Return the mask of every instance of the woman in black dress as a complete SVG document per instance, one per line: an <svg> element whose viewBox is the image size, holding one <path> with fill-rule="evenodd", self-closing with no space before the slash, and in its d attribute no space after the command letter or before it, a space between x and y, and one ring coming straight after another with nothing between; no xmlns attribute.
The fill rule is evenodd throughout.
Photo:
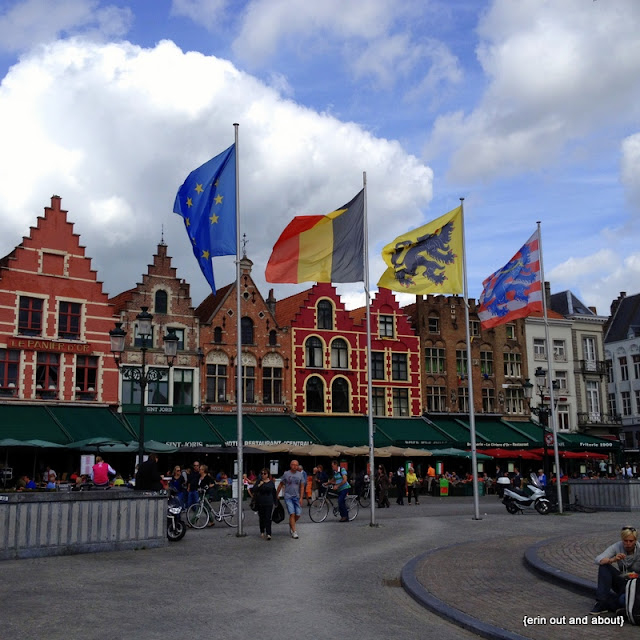
<svg viewBox="0 0 640 640"><path fill-rule="evenodd" d="M276 492L275 485L267 469L262 469L259 478L249 492L252 498L255 498L259 517L260 535L267 540L271 540L272 512L276 499Z"/></svg>

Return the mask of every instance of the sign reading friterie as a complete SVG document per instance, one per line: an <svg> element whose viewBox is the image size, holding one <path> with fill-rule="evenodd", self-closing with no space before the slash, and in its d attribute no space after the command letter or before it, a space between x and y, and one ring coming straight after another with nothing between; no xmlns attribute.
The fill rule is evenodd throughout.
<svg viewBox="0 0 640 640"><path fill-rule="evenodd" d="M54 352L88 354L93 352L93 345L86 343L60 342L51 340L32 338L23 338L7 337L7 346L11 349L18 349L39 351Z"/></svg>

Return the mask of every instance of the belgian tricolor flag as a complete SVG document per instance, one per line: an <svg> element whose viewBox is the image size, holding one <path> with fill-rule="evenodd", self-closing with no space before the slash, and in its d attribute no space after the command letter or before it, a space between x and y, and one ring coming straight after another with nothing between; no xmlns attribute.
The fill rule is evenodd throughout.
<svg viewBox="0 0 640 640"><path fill-rule="evenodd" d="M324 216L297 216L289 223L276 242L266 268L265 277L268 282L277 283L298 283L308 281L342 283L364 281L364 190L361 190L351 201L338 209Z"/></svg>

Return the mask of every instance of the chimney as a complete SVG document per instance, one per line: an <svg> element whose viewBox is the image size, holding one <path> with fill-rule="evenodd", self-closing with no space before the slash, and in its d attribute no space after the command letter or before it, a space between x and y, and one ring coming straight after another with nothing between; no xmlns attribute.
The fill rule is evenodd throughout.
<svg viewBox="0 0 640 640"><path fill-rule="evenodd" d="M619 306L621 302L626 296L626 292L622 291L616 300L612 301L610 309L611 314L609 315L613 316L615 315Z"/></svg>
<svg viewBox="0 0 640 640"><path fill-rule="evenodd" d="M276 300L274 296L274 290L272 287L269 291L269 293L268 297L266 301L267 306L272 315L275 317L276 311Z"/></svg>
<svg viewBox="0 0 640 640"><path fill-rule="evenodd" d="M551 299L551 293L550 284L547 280L544 283L544 292L546 303L546 305L547 309L551 309L551 302L550 297Z"/></svg>

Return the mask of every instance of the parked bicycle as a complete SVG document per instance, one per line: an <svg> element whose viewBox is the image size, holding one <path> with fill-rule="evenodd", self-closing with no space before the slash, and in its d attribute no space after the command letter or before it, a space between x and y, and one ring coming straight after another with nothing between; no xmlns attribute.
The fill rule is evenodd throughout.
<svg viewBox="0 0 640 640"><path fill-rule="evenodd" d="M309 507L309 513L310 519L314 522L323 522L327 517L331 509L335 518L340 516L338 505L334 505L329 494L336 498L338 494L334 492L326 491L323 495L314 500ZM358 495L348 494L345 502L348 512L348 520L351 521L357 517L359 508Z"/></svg>
<svg viewBox="0 0 640 640"><path fill-rule="evenodd" d="M359 504L362 508L369 508L371 501L371 482L366 482L363 489L361 493L357 495L357 500Z"/></svg>
<svg viewBox="0 0 640 640"><path fill-rule="evenodd" d="M192 527L198 529L204 529L212 520L223 521L230 527L238 527L238 501L234 498L229 498L221 497L219 506L217 512L209 497L205 491L199 491L200 497L199 502L190 506L187 510L187 523ZM244 520L244 511L241 516Z"/></svg>

